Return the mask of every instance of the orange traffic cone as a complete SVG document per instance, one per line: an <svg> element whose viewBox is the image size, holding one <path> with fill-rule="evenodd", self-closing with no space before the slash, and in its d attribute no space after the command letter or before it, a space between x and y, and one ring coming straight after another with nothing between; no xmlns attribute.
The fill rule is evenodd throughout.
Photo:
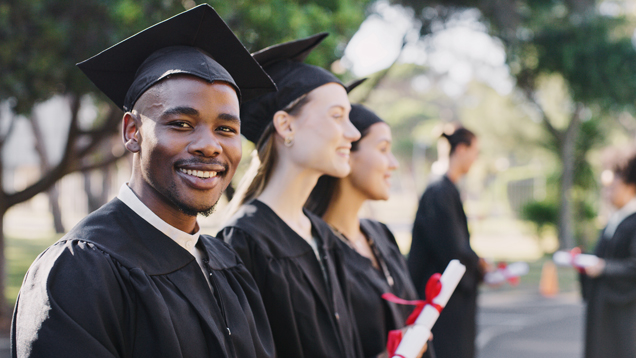
<svg viewBox="0 0 636 358"><path fill-rule="evenodd" d="M551 261L546 261L543 265L542 270L541 277L539 285L539 290L541 294L545 297L554 297L559 291L557 270L555 264Z"/></svg>

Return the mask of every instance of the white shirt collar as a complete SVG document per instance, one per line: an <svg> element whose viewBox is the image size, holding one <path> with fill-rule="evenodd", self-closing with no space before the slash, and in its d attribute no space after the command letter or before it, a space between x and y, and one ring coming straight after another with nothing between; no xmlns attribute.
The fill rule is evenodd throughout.
<svg viewBox="0 0 636 358"><path fill-rule="evenodd" d="M126 183L121 186L119 193L117 197L120 200L142 218L174 241L195 256L196 251L195 246L198 241L200 234L200 229L197 223L196 228L197 231L193 234L189 234L174 227L163 220L148 208L136 195Z"/></svg>
<svg viewBox="0 0 636 358"><path fill-rule="evenodd" d="M626 204L612 215L609 220L606 228L604 234L605 239L610 239L614 234L617 228L622 222L625 219L632 214L636 213L636 196Z"/></svg>

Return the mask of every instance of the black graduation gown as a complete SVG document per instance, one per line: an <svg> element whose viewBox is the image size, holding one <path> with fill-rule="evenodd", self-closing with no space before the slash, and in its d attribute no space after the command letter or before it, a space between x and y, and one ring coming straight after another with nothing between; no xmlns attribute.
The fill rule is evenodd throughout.
<svg viewBox="0 0 636 358"><path fill-rule="evenodd" d="M420 201L413 228L412 243L408 259L408 266L412 279L421 298L425 298L425 287L428 280L433 273L442 273L451 259L459 259L462 264L466 266L466 272L432 330L434 336L435 352L438 358L472 358L475 354L476 322L476 305L478 284L484 278L479 268L479 258L470 245L468 227L459 192L454 183L444 176L428 186Z"/></svg>
<svg viewBox="0 0 636 358"><path fill-rule="evenodd" d="M235 253L223 241L202 235L198 243L208 256L206 263L214 290L213 294L199 265L191 254L143 219L117 198L84 219L66 235L40 255L30 267L17 300L12 323L11 343L13 357L205 357L274 357L274 345L263 304L254 281Z"/></svg>
<svg viewBox="0 0 636 358"><path fill-rule="evenodd" d="M602 275L596 278L585 277L585 294L587 302L585 352L585 358L631 358L636 357L636 214L631 214L620 223L611 239L605 239L602 233L595 250L596 255L606 260L606 266Z"/></svg>
<svg viewBox="0 0 636 358"><path fill-rule="evenodd" d="M385 225L376 221L365 219L361 219L360 224L361 231L373 241L380 260L384 261L389 274L395 284L391 287L384 272L375 268L369 259L361 255L346 243L340 240L338 245L342 248L353 310L365 357L374 357L386 350L388 331L405 327L405 321L413 310L414 306L399 305L382 299L381 294L389 292L401 298L409 300L417 300L417 293L409 275L405 260L398 248L393 235Z"/></svg>
<svg viewBox="0 0 636 358"><path fill-rule="evenodd" d="M312 357L347 358L362 357L362 352L352 316L346 289L341 254L337 247L336 238L326 223L311 213L304 211L312 223L312 230L317 238L328 278L328 284L312 247L265 204L256 199L242 207L230 222L218 235L234 248L252 274L261 292L270 322L278 356L282 358L291 357L295 358Z"/></svg>

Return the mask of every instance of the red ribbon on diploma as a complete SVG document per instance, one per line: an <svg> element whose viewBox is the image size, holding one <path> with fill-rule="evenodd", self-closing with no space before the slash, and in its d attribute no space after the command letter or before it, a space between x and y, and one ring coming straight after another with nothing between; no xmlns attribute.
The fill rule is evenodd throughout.
<svg viewBox="0 0 636 358"><path fill-rule="evenodd" d="M511 276L509 277L506 273L507 263L502 261L497 264L497 268L503 272L504 276L509 283L514 286L518 285L520 280L521 279L517 276Z"/></svg>
<svg viewBox="0 0 636 358"><path fill-rule="evenodd" d="M575 260L576 256L582 253L582 251L580 247L575 247L570 251L571 261L572 266L577 269L580 273L584 274L585 272L584 268L579 266L575 264Z"/></svg>
<svg viewBox="0 0 636 358"><path fill-rule="evenodd" d="M398 297L391 293L384 293L381 297L390 302L405 305L414 305L416 306L406 321L406 325L412 325L416 320L425 306L430 305L441 313L443 307L433 302L433 301L441 291L442 285L440 281L441 275L440 273L434 273L429 279L426 285L425 292L426 300L405 300ZM398 347L403 335L401 330L393 330L389 332L387 343L387 350L389 357L394 357L395 351Z"/></svg>
<svg viewBox="0 0 636 358"><path fill-rule="evenodd" d="M388 357L393 358L398 347L403 337L403 334L401 330L391 330L388 335L387 346Z"/></svg>

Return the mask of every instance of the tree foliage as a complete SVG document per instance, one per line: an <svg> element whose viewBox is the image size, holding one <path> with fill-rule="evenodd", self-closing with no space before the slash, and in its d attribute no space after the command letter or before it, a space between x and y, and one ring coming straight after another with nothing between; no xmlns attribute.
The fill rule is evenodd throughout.
<svg viewBox="0 0 636 358"><path fill-rule="evenodd" d="M575 186L588 191L597 189L590 183L590 169L586 156L588 151L603 140L603 133L594 122L586 122L591 117L604 121L622 111L633 110L636 96L636 52L631 42L632 26L624 16L606 16L599 13L596 0L544 0L522 1L487 0L392 0L392 2L413 9L416 17L422 24L421 35L426 36L452 24L452 20L468 9L478 9L491 35L500 39L504 45L510 72L516 81L516 87L534 107L541 117L541 122L549 138L545 143L554 150L562 164L560 187L559 237L563 246L574 246L573 215L579 220L586 220L585 195L575 193ZM540 97L542 78L559 75L565 83L572 105L565 125L549 113Z"/></svg>

